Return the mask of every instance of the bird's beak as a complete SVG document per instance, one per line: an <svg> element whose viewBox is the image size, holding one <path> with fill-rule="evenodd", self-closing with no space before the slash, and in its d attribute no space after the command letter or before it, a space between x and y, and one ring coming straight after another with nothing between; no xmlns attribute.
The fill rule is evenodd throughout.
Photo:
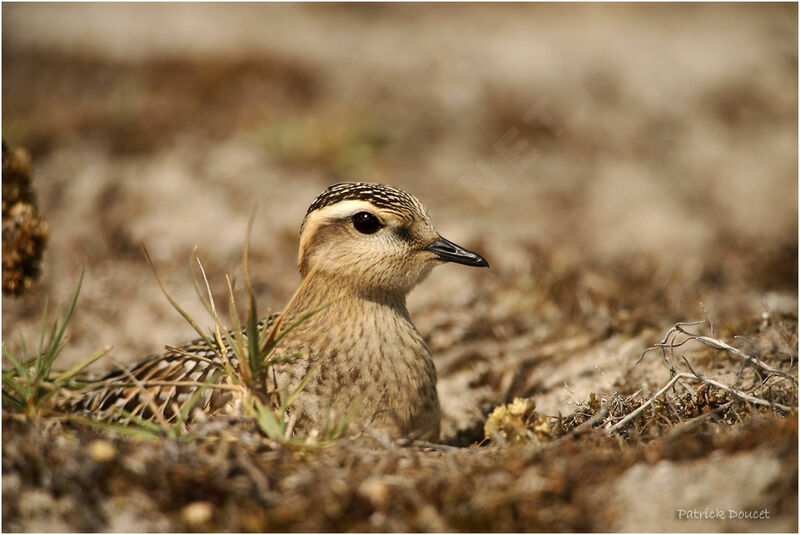
<svg viewBox="0 0 800 535"><path fill-rule="evenodd" d="M481 256L458 245L444 238L440 237L425 249L434 253L439 260L467 265L467 266L484 267L489 267L488 262Z"/></svg>

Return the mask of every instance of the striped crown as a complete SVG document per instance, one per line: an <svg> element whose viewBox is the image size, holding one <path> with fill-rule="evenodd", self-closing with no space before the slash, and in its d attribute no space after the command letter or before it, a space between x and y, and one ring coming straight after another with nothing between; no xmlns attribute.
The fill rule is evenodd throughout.
<svg viewBox="0 0 800 535"><path fill-rule="evenodd" d="M316 198L309 208L306 215L330 205L349 200L360 200L367 201L379 208L399 212L404 211L414 213L425 213L425 208L417 199L405 192L390 186L375 183L353 182L346 182L332 185Z"/></svg>

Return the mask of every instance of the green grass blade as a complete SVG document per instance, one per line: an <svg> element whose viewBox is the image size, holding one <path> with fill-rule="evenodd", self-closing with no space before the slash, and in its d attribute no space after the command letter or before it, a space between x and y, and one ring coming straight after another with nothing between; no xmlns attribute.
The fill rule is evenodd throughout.
<svg viewBox="0 0 800 535"><path fill-rule="evenodd" d="M249 297L250 305L250 311L248 316L247 329L247 334L248 340L247 344L250 369L254 377L258 377L261 367L258 337L257 321L258 322L255 296L251 293Z"/></svg>
<svg viewBox="0 0 800 535"><path fill-rule="evenodd" d="M301 355L298 353L294 353L285 355L273 358L266 361L266 367L268 367L279 364L283 363L288 362L296 358Z"/></svg>
<svg viewBox="0 0 800 535"><path fill-rule="evenodd" d="M269 439L282 440L284 433L284 428L279 421L271 408L262 404L258 401L256 401L255 412L256 410L256 419L259 426Z"/></svg>
<svg viewBox="0 0 800 535"><path fill-rule="evenodd" d="M228 287L229 297L230 313L232 324L232 328L233 332L239 335L241 334L241 324L239 315L235 299L233 286L230 279L226 274L226 279Z"/></svg>
<svg viewBox="0 0 800 535"><path fill-rule="evenodd" d="M69 304L56 338L59 342L63 337L66 328L74 312L77 301L80 293L85 272L85 269L82 269L80 274L78 283Z"/></svg>
<svg viewBox="0 0 800 535"><path fill-rule="evenodd" d="M178 423L182 425L186 420L190 412L200 399L204 392L214 384L220 378L222 371L217 370L205 381L203 386L196 388L189 399L181 407L178 414Z"/></svg>
<svg viewBox="0 0 800 535"><path fill-rule="evenodd" d="M120 407L114 407L119 413L130 420L135 424L140 427L147 429L158 435L163 433L164 429L158 424L151 422L140 417Z"/></svg>
<svg viewBox="0 0 800 535"><path fill-rule="evenodd" d="M245 362L246 356L244 353L244 349L241 345L240 341L235 339L228 330L222 330L221 333L230 348L240 363ZM225 359L225 372L228 376L233 378L238 385L239 378L232 368L232 364L230 364L230 359Z"/></svg>
<svg viewBox="0 0 800 535"><path fill-rule="evenodd" d="M2 379L3 385L11 388L16 394L24 399L27 398L28 389L24 383L21 383L14 378L13 374L7 371L3 371L2 375Z"/></svg>
<svg viewBox="0 0 800 535"><path fill-rule="evenodd" d="M26 405L24 401L4 391L3 390L2 395L3 405L6 406L11 405L15 408L21 411L25 409Z"/></svg>
<svg viewBox="0 0 800 535"><path fill-rule="evenodd" d="M155 432L145 428L96 420L74 416L69 416L66 421L77 423L83 425L100 429L106 431L119 433L125 435L142 437L152 439L156 439L160 438L160 430Z"/></svg>
<svg viewBox="0 0 800 535"><path fill-rule="evenodd" d="M31 380L31 369L35 362L35 358L31 357L21 331L19 333L20 339L21 357L20 361L25 372L24 375L27 380Z"/></svg>
<svg viewBox="0 0 800 535"><path fill-rule="evenodd" d="M73 366L66 371L57 376L54 380L55 385L61 385L90 365L94 362L108 353L112 348L112 346L107 345L96 352L86 359Z"/></svg>
<svg viewBox="0 0 800 535"><path fill-rule="evenodd" d="M47 340L47 344L44 351L37 352L33 359L33 375L32 379L35 387L44 378L44 365L45 359L44 355L50 351L50 347L53 343L58 326L58 321L56 317L53 323L49 337Z"/></svg>
<svg viewBox="0 0 800 535"><path fill-rule="evenodd" d="M320 366L321 362L322 361L318 361L309 371L303 379L298 387L294 391L290 393L284 405L285 409L286 408L290 407L296 398L302 391L307 385Z"/></svg>
<svg viewBox="0 0 800 535"><path fill-rule="evenodd" d="M78 283L65 313L60 324L57 319L54 324L54 336L50 339L47 352L41 358L42 364L40 369L41 373L40 378L48 378L53 362L63 347L62 341L66 328L69 323L74 312L75 308L80 292L85 272L83 268L80 274Z"/></svg>
<svg viewBox="0 0 800 535"><path fill-rule="evenodd" d="M37 398L35 406L38 407L45 403L55 396L58 392L58 387L54 387L53 383L46 382L41 385L43 391L45 392L40 392Z"/></svg>
<svg viewBox="0 0 800 535"><path fill-rule="evenodd" d="M277 346L281 339L298 326L312 316L318 313L330 305L327 303L317 308L304 314L278 335L269 345L269 347L265 347L262 351L262 355L267 355L273 348Z"/></svg>
<svg viewBox="0 0 800 535"><path fill-rule="evenodd" d="M27 367L19 360L7 349L3 345L2 350L5 355L9 360L17 373L20 377L26 380L30 380L30 376Z"/></svg>
<svg viewBox="0 0 800 535"><path fill-rule="evenodd" d="M46 326L49 301L47 296L45 296L42 315L42 323L40 329L40 338L38 348L38 354L42 354L44 351L44 347L45 337L47 330Z"/></svg>
<svg viewBox="0 0 800 535"><path fill-rule="evenodd" d="M227 347L223 339L222 332L227 331L217 312L213 295L205 270L200 259L196 256L197 246L192 250L192 259L196 261L203 278L206 292L208 297L204 298L199 282L194 269L194 261L190 266L191 273L194 287L197 294L207 311L214 321L214 339L217 344L218 350L216 351L224 363L225 368L230 375L231 369Z"/></svg>
<svg viewBox="0 0 800 535"><path fill-rule="evenodd" d="M217 315L208 281L202 264L197 256L197 251L198 247L195 245L192 251L190 262L190 271L194 288L199 298L209 314L217 321ZM208 298L205 297L197 276L195 270L195 260L203 276L208 296Z"/></svg>
<svg viewBox="0 0 800 535"><path fill-rule="evenodd" d="M230 315L232 326L231 331L224 331L225 336L229 346L239 360L240 366L239 375L249 379L252 375L249 365L249 357L246 353L245 344L242 328L234 293L233 286L229 277L226 274L226 279L228 287L229 297Z"/></svg>
<svg viewBox="0 0 800 535"><path fill-rule="evenodd" d="M332 431L327 438L331 440L338 438L343 432L347 426L357 415L360 410L364 400L364 394L363 396L358 397L345 414L337 423Z"/></svg>
<svg viewBox="0 0 800 535"><path fill-rule="evenodd" d="M255 206L248 222L242 257L244 279L249 299L249 308L247 327L246 325L248 340L248 356L247 363L252 380L258 377L262 367L259 361L259 349L257 325L258 320L255 293L250 279L248 262L249 246L249 241L256 212Z"/></svg>
<svg viewBox="0 0 800 535"><path fill-rule="evenodd" d="M207 345L211 348L216 348L216 344L209 339L206 334L193 319L172 297L167 291L162 282L158 274L154 264L146 248L143 248L148 262L153 272L157 282L160 288L172 306L195 330Z"/></svg>

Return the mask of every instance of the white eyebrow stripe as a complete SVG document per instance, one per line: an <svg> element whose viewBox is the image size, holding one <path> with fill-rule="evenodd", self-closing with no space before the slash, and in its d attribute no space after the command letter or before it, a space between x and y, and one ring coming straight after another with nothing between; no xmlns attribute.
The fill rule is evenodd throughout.
<svg viewBox="0 0 800 535"><path fill-rule="evenodd" d="M376 212L376 207L366 200L346 200L324 207L316 212L316 218L330 220L347 218L352 216L361 211L365 211Z"/></svg>

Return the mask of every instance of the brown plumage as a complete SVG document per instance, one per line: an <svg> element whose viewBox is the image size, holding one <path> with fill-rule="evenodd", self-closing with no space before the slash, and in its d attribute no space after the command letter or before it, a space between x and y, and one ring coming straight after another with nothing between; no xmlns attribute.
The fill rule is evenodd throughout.
<svg viewBox="0 0 800 535"><path fill-rule="evenodd" d="M423 205L413 196L390 186L362 183L344 183L331 186L312 203L302 223L298 264L304 282L284 312L283 325L290 325L310 311L319 309L283 338L276 347L274 355L292 358L273 367L272 385L295 390L310 373L310 380L290 408L297 419L297 429L309 431L323 426L332 418L354 413L357 423L395 436L433 440L439 436L440 414L436 386L436 373L428 347L410 320L405 301L407 293L439 263L454 262L472 266L489 266L483 258L438 236ZM146 387L165 417L169 420L198 387L161 384L177 381L199 383L224 380L223 361L201 339L141 362L126 372L116 372L94 383L96 390L70 405L76 410L86 410L101 418L120 418L121 409L146 419L154 417L150 404L138 386L131 386L131 374ZM209 388L202 396L198 406L210 413L234 406L232 392ZM261 321L260 329L271 327L274 316ZM239 365L231 351L227 354L234 369Z"/></svg>

